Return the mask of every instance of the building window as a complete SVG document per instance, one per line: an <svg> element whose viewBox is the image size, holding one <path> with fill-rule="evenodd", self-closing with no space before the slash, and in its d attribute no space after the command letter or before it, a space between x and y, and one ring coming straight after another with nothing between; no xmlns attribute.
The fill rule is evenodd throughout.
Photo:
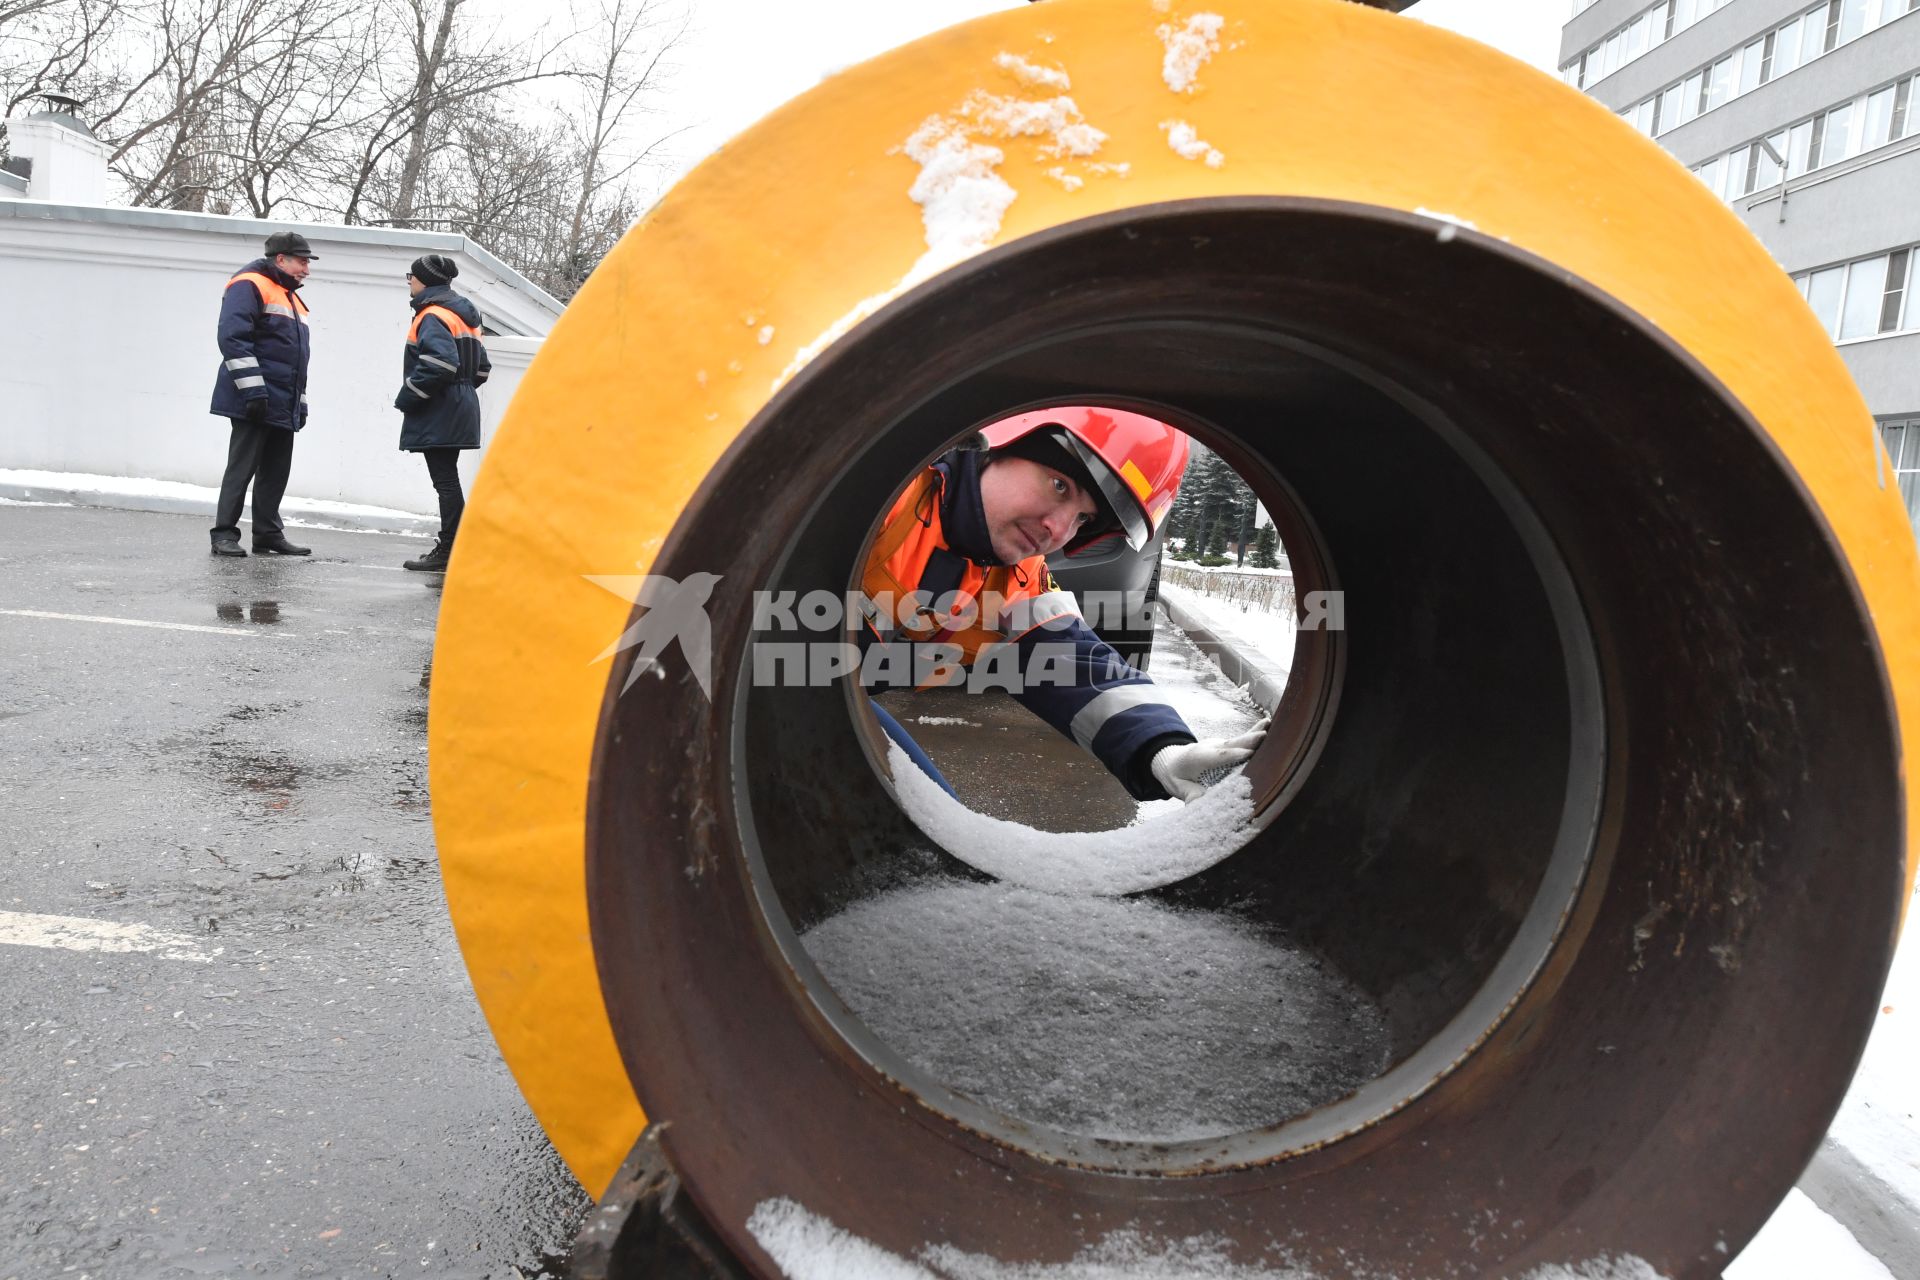
<svg viewBox="0 0 1920 1280"><path fill-rule="evenodd" d="M1794 177L1900 140L1920 124L1920 114L1909 109L1920 77L1910 77L1838 106L1766 138L1776 151L1787 159L1788 175ZM1781 181L1779 168L1757 144L1746 144L1728 153L1734 179L1726 184L1729 199Z"/></svg>
<svg viewBox="0 0 1920 1280"><path fill-rule="evenodd" d="M1797 17L1777 30L1773 74L1777 77L1795 69L1801 60L1802 19Z"/></svg>
<svg viewBox="0 0 1920 1280"><path fill-rule="evenodd" d="M1851 101L1832 109L1826 114L1825 140L1821 150L1821 164L1834 164L1858 153L1857 134L1855 127L1858 116Z"/></svg>
<svg viewBox="0 0 1920 1280"><path fill-rule="evenodd" d="M1863 34L1866 29L1868 13L1868 0L1841 0L1841 14L1839 43L1846 43Z"/></svg>
<svg viewBox="0 0 1920 1280"><path fill-rule="evenodd" d="M1839 342L1903 331L1911 324L1920 329L1920 311L1909 317L1905 303L1912 290L1915 254L1911 245L1888 253L1795 276L1795 282L1827 332Z"/></svg>
<svg viewBox="0 0 1920 1280"><path fill-rule="evenodd" d="M1890 255L1884 296L1878 332L1894 332L1902 328L1905 297L1909 291L1909 273L1912 254L1909 249L1901 249Z"/></svg>
<svg viewBox="0 0 1920 1280"><path fill-rule="evenodd" d="M1916 531L1920 534L1920 416L1881 420L1879 425L1897 486Z"/></svg>
<svg viewBox="0 0 1920 1280"><path fill-rule="evenodd" d="M1830 335L1835 332L1839 316L1845 273L1845 267L1835 267L1812 273L1808 281L1807 299L1816 316Z"/></svg>
<svg viewBox="0 0 1920 1280"><path fill-rule="evenodd" d="M1870 336L1879 332L1879 323L1887 281L1888 257L1882 256L1851 264L1847 270L1846 298L1837 338L1844 340Z"/></svg>

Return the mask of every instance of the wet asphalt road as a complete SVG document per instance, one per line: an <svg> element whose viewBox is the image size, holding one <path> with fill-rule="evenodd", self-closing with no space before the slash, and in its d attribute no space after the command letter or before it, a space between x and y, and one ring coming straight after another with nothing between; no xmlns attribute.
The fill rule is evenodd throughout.
<svg viewBox="0 0 1920 1280"><path fill-rule="evenodd" d="M426 685L441 579L397 568L423 544L389 536L293 529L312 559L209 557L205 518L0 504L0 844L5 854L0 910L152 926L189 939L165 952L105 952L0 944L0 1277L541 1275L588 1206L514 1088L472 995L447 917L433 849L426 789ZM185 625L196 631L118 625L103 618Z"/></svg>

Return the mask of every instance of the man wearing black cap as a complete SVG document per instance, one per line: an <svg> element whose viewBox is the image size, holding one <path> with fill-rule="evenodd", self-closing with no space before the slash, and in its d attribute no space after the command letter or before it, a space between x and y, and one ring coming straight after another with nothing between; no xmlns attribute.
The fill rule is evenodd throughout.
<svg viewBox="0 0 1920 1280"><path fill-rule="evenodd" d="M476 388L487 380L491 364L481 339L481 316L471 301L452 290L449 283L458 273L458 265L445 255L429 254L414 260L407 274L415 317L409 331L403 358L403 383L394 404L403 414L399 448L423 454L438 501L441 519L440 535L427 554L404 562L403 568L426 572L445 572L465 505L457 465L459 452L480 446L480 409Z"/></svg>
<svg viewBox="0 0 1920 1280"><path fill-rule="evenodd" d="M310 549L288 542L278 509L289 478L294 435L305 423L308 413L306 391L310 343L306 304L297 295L315 256L304 235L283 230L266 238L266 254L242 267L227 283L218 325L218 343L222 358L209 412L232 420L229 454L211 535L213 555L242 557L239 524L248 489L252 485L252 544L255 554L308 555Z"/></svg>

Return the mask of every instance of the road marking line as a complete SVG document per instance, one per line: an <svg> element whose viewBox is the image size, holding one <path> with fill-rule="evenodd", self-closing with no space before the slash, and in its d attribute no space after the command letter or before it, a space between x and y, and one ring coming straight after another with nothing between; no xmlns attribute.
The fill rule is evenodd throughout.
<svg viewBox="0 0 1920 1280"><path fill-rule="evenodd" d="M0 609L0 615L98 623L136 627L227 635L260 635L265 633L243 628L220 627L87 615L81 615L33 610Z"/></svg>
<svg viewBox="0 0 1920 1280"><path fill-rule="evenodd" d="M86 951L123 953L138 952L158 953L161 958L207 963L224 948L217 948L210 954L202 950L196 938L140 925L76 917L0 911L0 945L18 945Z"/></svg>

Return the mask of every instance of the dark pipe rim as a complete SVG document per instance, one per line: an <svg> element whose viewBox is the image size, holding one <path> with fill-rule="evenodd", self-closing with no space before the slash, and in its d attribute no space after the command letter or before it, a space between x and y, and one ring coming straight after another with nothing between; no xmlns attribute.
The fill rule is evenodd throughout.
<svg viewBox="0 0 1920 1280"><path fill-rule="evenodd" d="M1222 429L1177 405L1126 395L1040 398L1021 402L984 418L925 456L895 491L876 507L876 522L898 499L912 479L955 444L996 421L1021 414L1072 405L1093 405L1139 413L1178 427L1231 464L1272 520L1292 566L1296 603L1314 592L1339 591L1339 579L1329 547L1304 503L1279 473ZM1296 629L1295 647L1282 695L1263 743L1245 768L1253 790L1253 816L1246 830L1249 839L1267 826L1297 792L1318 759L1336 717L1345 665L1344 633L1327 628ZM858 723L860 740L875 774L892 791L887 740L865 705L867 696L852 682L846 683L848 714ZM878 529L860 547L846 591L859 589L858 567L865 564Z"/></svg>
<svg viewBox="0 0 1920 1280"><path fill-rule="evenodd" d="M708 1138L697 1129L682 1130L682 1167L702 1166L692 1186L710 1212L752 1203L755 1195L782 1193L768 1183L774 1164L794 1175L810 1165L782 1155L817 1129L806 1121L811 1112L782 1105L774 1112L748 1104L735 1087L754 1075L739 1076L740 1063L724 1063L726 1079L699 1086L677 1065L683 1046L673 1040L674 1030L689 1031L696 1026L714 1034L714 1043L738 1046L739 1038L713 1008L674 1005L685 994L673 984L697 980L698 966L675 948L701 951L709 964L724 961L698 935L681 929L635 930L626 907L649 900L638 888L647 863L620 856L610 842L619 832L609 800L618 793L635 803L653 795L657 811L681 823L669 839L669 848L682 848L693 857L682 872L675 853L665 855L675 866L646 881L656 893L655 911L641 914L666 927L680 921L669 904L685 895L683 880L697 880L696 871L719 874L725 850L711 835L723 816L697 808L696 798L657 778L629 792L624 781L616 791L606 790L618 736L614 700L630 658L622 658L611 676L602 732L596 744L588 820L589 901L597 956L618 1041L644 1104L656 1106L655 1083L673 1086L662 1104L675 1114L654 1116L680 1123L680 1117L704 1118L724 1133L750 1116L765 1116L772 1125L769 1135L792 1129L751 1168L688 1159L700 1155ZM1223 1169L1208 1178L1186 1180L1206 1204L1178 1192L1179 1179L1144 1199L1125 1190L1131 1181L1097 1177L1089 1184L1068 1169L1045 1175L1046 1166L994 1145L977 1142L947 1126L915 1122L920 1138L888 1145L893 1160L926 1153L929 1140L946 1163L980 1161L1006 1169L1008 1183L1017 1184L1016 1175L1040 1177L1054 1187L1049 1208L1077 1205L1087 1213L1083 1231L1097 1231L1102 1223L1138 1221L1167 1233L1229 1225L1239 1220L1223 1210L1241 1197L1302 1226L1353 1220L1376 1204L1380 1213L1434 1229L1442 1220L1431 1217L1437 1206L1460 1198L1435 1189L1454 1180L1420 1172L1443 1155L1455 1164L1470 1155L1485 1165L1487 1138L1447 1123L1459 1113L1483 1117L1491 1134L1513 1126L1502 1114L1530 1116L1539 1108L1538 1090L1525 1093L1518 1108L1493 1108L1482 1091L1450 1086L1444 1104L1428 1097L1379 1128L1392 1131L1336 1144L1340 1153L1318 1152L1259 1171ZM1612 1158L1595 1184L1593 1168L1561 1188L1556 1202L1552 1188L1501 1179L1498 1200L1507 1207L1540 1209L1521 1239L1499 1247L1502 1268L1583 1256L1565 1251L1577 1240L1599 1245L1592 1228L1606 1222L1631 1224L1645 1256L1683 1276L1714 1275L1712 1251L1695 1251L1717 1237L1723 1247L1750 1237L1811 1152L1844 1087L1845 1074L1835 1075L1836 1064L1850 1071L1866 1038L1848 1023L1842 1062L1807 1055L1803 1046L1770 1042L1756 1059L1790 1058L1819 1072L1805 1087L1810 1100L1792 1116L1776 1116L1764 1133L1740 1134L1743 1159L1738 1180L1690 1178L1683 1184L1661 1175L1668 1165L1698 1173L1709 1165L1698 1143L1637 1125L1632 1131L1646 1139L1645 1155ZM1850 608L1843 611L1864 637L1873 690L1872 713L1856 727L1878 745L1882 734L1895 749L1899 741L1884 653L1856 579L1823 514L1769 435L1697 360L1655 327L1596 288L1510 246L1463 233L1458 239L1478 251L1517 262L1557 279L1588 307L1608 314L1641 341L1649 343L1709 394L1777 472L1814 528L1816 547L1836 570ZM1592 966L1582 964L1596 913L1610 904L1596 897L1579 922L1580 948L1563 945L1565 964L1556 962L1550 986L1537 983L1522 998L1521 1016L1503 1023L1475 1061L1525 1060L1541 1044L1556 1043L1556 1020L1549 1015L1565 989L1593 990ZM1248 198L1196 203L1220 210L1361 216L1410 229L1431 229L1425 221L1394 211L1327 201L1276 198ZM1872 961L1849 960L1853 964L1879 965L1882 976L1892 950L1902 869L1896 856L1884 868L1886 884L1854 892L1848 900L1885 919L1884 939L1873 930L1855 931ZM891 1113L899 1099L885 1090L862 1101L815 1096L821 1123L843 1126L815 1135L854 1140L853 1127L863 1128L870 1139L887 1132L887 1117L874 1111ZM1873 776L1863 782L1874 815L1862 823L1904 850L1905 803L1895 751L1888 751L1892 772L1882 776L1887 760L1874 759ZM962 275L985 271L996 261L1033 248L1034 243L1081 232L1103 223L1156 214L1174 218L1193 205L1146 207L1062 228L997 249L957 270ZM845 1215L840 1224L856 1231L867 1230L876 1241L905 1241L885 1213L910 1185L893 1187L866 1211L816 1186L825 1203L840 1203ZM765 1011L783 1010L788 1017L803 1005L791 983L764 984L773 974L750 966L778 965L778 955L764 941L747 949L759 957L733 957L749 967L736 973L757 972L753 1000L779 993ZM1607 1179L1618 1176L1675 1197L1643 1212L1605 1219ZM682 517L656 561L662 569L700 567L703 558L692 519ZM943 1186L944 1220L965 1205L985 1210L1005 1200L995 1190L999 1175L986 1181ZM1443 1238L1429 1237L1425 1246L1405 1235L1377 1242L1372 1255L1390 1261L1395 1258L1448 1262ZM1742 1079L1712 1097L1704 1124L1724 1123L1753 1099L1754 1084ZM725 489L720 476L751 449L750 429L730 446L720 465L703 481L688 509L690 513ZM752 890L742 881L714 884L721 896L710 901L738 923L766 918L744 900ZM1040 1246L1042 1223L1014 1231L1019 1219L1007 1219L1006 1256L1056 1256ZM794 1035L824 1054L822 1065L841 1057L834 1049L838 1038L796 1025L781 1031L781 1043L799 1044ZM664 687L648 690L648 704L697 712L699 701ZM1448 1155L1402 1139L1438 1130L1467 1148ZM776 395L758 422L766 422L790 405L806 382L804 374ZM1297 1236L1315 1258L1352 1260L1368 1250L1324 1252L1321 1235ZM743 1251L753 1255L755 1247L728 1212L716 1219ZM883 324L917 300L913 293L861 326ZM1797 938L1811 929L1804 912L1788 918L1784 931ZM1348 1172L1364 1168L1370 1181L1354 1185ZM661 978L639 977L649 963L664 971ZM786 1185L796 1195L813 1182L803 1178ZM1390 1163L1380 1162L1388 1148L1400 1155ZM851 345L862 337L858 328L843 343ZM825 1166L836 1170L851 1167L830 1159ZM1414 1204L1380 1197L1413 1196ZM944 287L953 277L943 277L928 288ZM842 1061L835 1079L846 1080Z"/></svg>

